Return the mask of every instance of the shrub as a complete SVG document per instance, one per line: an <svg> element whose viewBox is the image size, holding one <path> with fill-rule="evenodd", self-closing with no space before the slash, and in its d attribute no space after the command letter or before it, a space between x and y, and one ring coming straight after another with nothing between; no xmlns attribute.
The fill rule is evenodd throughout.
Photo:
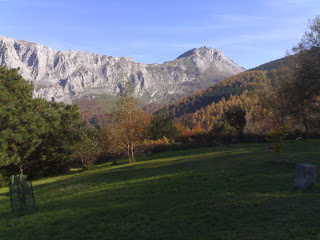
<svg viewBox="0 0 320 240"><path fill-rule="evenodd" d="M268 136L267 140L273 143L272 148L274 152L275 156L279 156L281 152L283 145L283 141L284 143L285 139L289 132L289 126L285 125L285 126L272 129L270 133L269 134L269 138Z"/></svg>

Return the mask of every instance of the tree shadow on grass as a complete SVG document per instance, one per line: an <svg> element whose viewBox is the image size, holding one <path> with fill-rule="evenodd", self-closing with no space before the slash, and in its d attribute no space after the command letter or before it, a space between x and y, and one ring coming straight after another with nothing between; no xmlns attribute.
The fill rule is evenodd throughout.
<svg viewBox="0 0 320 240"><path fill-rule="evenodd" d="M262 169L263 165L258 168L257 167L260 163L253 162L239 167L239 161L242 159L246 159L248 153L229 153L222 158L213 153L213 155L195 156L180 156L177 158L167 161L162 161L158 162L154 161L144 161L144 162L119 166L113 166L109 168L99 169L94 170L75 175L71 178L65 179L60 179L54 182L43 183L35 186L35 193L49 191L61 194L67 193L68 189L77 191L82 188L98 188L106 184L112 184L122 182L129 182L147 178L170 174L177 174L181 172L191 172L195 174L204 174L206 178L213 182L217 180L216 177L219 177L225 181L231 181L232 185L232 189L238 187L236 182L243 177L249 172L256 173L254 174L260 173L262 177L270 178L266 172ZM232 162L237 162L238 165L235 170ZM231 177L226 175L225 171L231 172ZM255 154L259 153L251 153L253 159ZM232 154L232 161L228 160ZM254 178L252 182L248 185L254 184ZM67 189L61 191L58 189ZM219 171L222 171L221 175Z"/></svg>
<svg viewBox="0 0 320 240"><path fill-rule="evenodd" d="M212 239L216 238L231 239L259 239L258 232L264 232L269 239L290 239L289 231L284 230L287 226L308 237L311 233L309 227L314 222L320 222L319 216L312 215L302 222L296 219L304 218L303 214L319 203L319 193L305 194L291 190L291 182L294 173L287 167L269 166L263 157L260 149L252 148L249 152L226 148L216 152L205 151L200 154L175 154L171 160L163 160L161 155L151 161L146 160L138 163L104 168L98 168L92 171L75 174L70 178L35 185L35 195L39 211L27 216L13 219L8 211L1 211L2 224L3 228L0 232L0 239L15 239L16 233L23 232L19 239L182 239ZM5 203L5 199L0 199L0 206ZM272 232L278 232L283 235L272 235ZM318 224L315 229L320 230Z"/></svg>
<svg viewBox="0 0 320 240"><path fill-rule="evenodd" d="M209 183L198 175L194 176L192 172L180 172L176 174L160 176L156 179L149 178L142 181L125 183L117 188L105 189L99 189L59 199L49 199L44 203L39 203L41 210L32 216L25 216L18 219L6 219L7 224L0 233L1 239L13 239L16 233L23 233L21 239L97 239L101 238L110 239L207 239L214 236L226 239L290 239L290 233L304 235L307 239L319 230L319 225L315 224L320 217L315 214L310 213L311 207L319 201L316 197L310 196L306 205L305 198L298 195L279 193L258 194L254 193L237 193L222 191L214 191ZM260 231L266 235L259 235ZM316 229L310 232L311 227ZM308 210L310 215L305 215ZM290 231L286 230L290 225Z"/></svg>
<svg viewBox="0 0 320 240"><path fill-rule="evenodd" d="M193 155L179 156L173 159L162 161L162 158L154 159L159 161L146 161L129 164L110 166L107 168L96 168L91 171L83 172L75 175L71 178L65 179L58 179L57 181L45 183L37 184L36 188L45 188L48 186L53 186L57 187L62 186L78 184L88 184L95 185L104 184L104 182L113 183L113 182L133 180L152 176L161 175L164 173L176 173L182 171L205 171L225 168L226 164L228 165L228 156L224 159L219 159L219 157L216 153L212 153L212 155L203 155L205 156ZM246 156L247 153L233 153L240 159Z"/></svg>
<svg viewBox="0 0 320 240"><path fill-rule="evenodd" d="M251 171L257 171L256 166L257 163L246 164L240 168L238 162L243 159L246 159L248 154L246 150L245 154L242 150L235 147L233 150L226 148L222 148L223 151L213 151L209 148L204 151L200 149L196 149L196 153L190 155L190 152L184 152L180 154L175 153L175 158L162 161L163 156L161 155L153 159L156 161L151 161L147 160L133 164L120 165L107 168L97 168L91 171L73 174L71 178L63 179L58 179L53 182L35 184L35 188L36 200L39 191L40 197L42 197L41 193L49 191L59 194L65 194L70 190L72 193L73 190L77 191L82 188L98 187L106 183L110 184L120 182L128 182L155 176L160 176L164 174L173 174L187 171L188 172L200 173L205 172L215 174L216 171L228 169L233 169L232 163L237 161L237 169L243 170L247 173L250 169L254 169ZM250 154L251 158L259 157L261 158L259 149L255 149ZM242 178L246 173L233 173L235 175L231 181L236 181L237 177ZM230 181L230 177L226 176L222 176L222 179ZM209 177L213 182L217 179ZM202 154L197 154L198 150ZM50 197L55 197L54 194Z"/></svg>

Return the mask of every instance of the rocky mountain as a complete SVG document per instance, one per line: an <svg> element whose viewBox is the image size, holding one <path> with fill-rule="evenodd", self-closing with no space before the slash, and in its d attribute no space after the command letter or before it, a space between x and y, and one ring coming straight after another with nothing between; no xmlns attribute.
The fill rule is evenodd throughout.
<svg viewBox="0 0 320 240"><path fill-rule="evenodd" d="M64 51L59 51L53 50L43 45L15 39L0 36L0 66L6 65L9 68L20 68L20 72L23 77L31 81L35 85L34 97L42 97L48 100L70 103L82 98L89 98L99 95L116 95L123 90L127 82L132 82L136 96L141 97L146 103L151 102L165 102L185 96L191 93L207 87L229 76L245 71L245 69L238 66L217 49L205 47L191 50L183 54L173 61L166 62L162 64L152 64L136 63L132 58L126 57L115 57L86 52L82 52L70 50Z"/></svg>

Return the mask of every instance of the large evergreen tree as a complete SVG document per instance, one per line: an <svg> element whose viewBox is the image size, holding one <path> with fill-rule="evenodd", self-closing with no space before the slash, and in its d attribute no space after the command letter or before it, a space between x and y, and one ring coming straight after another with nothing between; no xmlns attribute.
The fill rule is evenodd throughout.
<svg viewBox="0 0 320 240"><path fill-rule="evenodd" d="M68 133L71 127L82 125L78 111L77 106L67 105L63 103L49 102L42 99L32 99L33 86L22 78L17 69L7 69L4 67L0 67L0 171L13 166L18 169L10 173L16 173L17 170L30 176L45 175L58 172L66 171L70 166L70 157L72 152L68 146L74 141Z"/></svg>
<svg viewBox="0 0 320 240"><path fill-rule="evenodd" d="M18 73L18 70L14 69L9 70L4 67L0 67L0 147L0 167L12 164L14 164L19 167L21 174L23 171L25 166L26 160L29 156L42 142L42 134L44 134L48 125L46 122L37 111L39 100L32 100L32 94L33 86L25 81Z"/></svg>
<svg viewBox="0 0 320 240"><path fill-rule="evenodd" d="M71 157L75 149L72 145L78 144L79 140L75 133L80 132L84 124L80 119L80 116L77 105L67 105L63 103L51 102L40 100L42 105L38 105L37 113L43 118L47 125L46 131L41 135L42 141L35 151L30 155L26 169L27 174L31 176L45 176L51 174L66 172L73 164Z"/></svg>

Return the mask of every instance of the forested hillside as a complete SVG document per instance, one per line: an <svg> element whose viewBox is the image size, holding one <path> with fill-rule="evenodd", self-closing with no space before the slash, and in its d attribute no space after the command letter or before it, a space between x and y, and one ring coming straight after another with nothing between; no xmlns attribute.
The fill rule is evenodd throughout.
<svg viewBox="0 0 320 240"><path fill-rule="evenodd" d="M277 69L284 65L287 65L289 61L290 56L288 56L286 57L272 61L269 62L261 65L257 67L251 69L248 71L256 71L260 70L265 71L269 71L275 69Z"/></svg>
<svg viewBox="0 0 320 240"><path fill-rule="evenodd" d="M286 66L289 62L290 56L288 56L283 58L272 61L251 69L245 72L237 74L228 78L217 83L208 88L201 90L174 103L168 105L160 111L164 111L165 108L167 112L169 111L172 115L174 117L178 118L185 114L193 113L213 103L217 103L223 98L227 101L231 95L235 95L239 96L246 90L251 91L257 87L257 82L264 78L266 72L280 68L282 66Z"/></svg>
<svg viewBox="0 0 320 240"><path fill-rule="evenodd" d="M287 132L304 133L306 138L311 134L319 134L319 126L318 122L320 110L319 101L320 90L319 77L319 51L320 47L319 32L320 20L318 16L311 24L299 44L292 48L292 54L284 58L267 63L245 72L235 75L208 88L186 97L175 103L168 105L159 111L165 112L173 118L182 135L187 136L193 136L201 134L218 135L222 136L229 135L245 134L265 135L276 129ZM246 127L241 127L241 132L237 131L238 123L242 123ZM227 115L234 116L228 119Z"/></svg>
<svg viewBox="0 0 320 240"><path fill-rule="evenodd" d="M179 101L172 104L166 106L166 110L170 112L173 117L179 117L185 114L193 113L213 103L213 102L217 103L223 98L227 100L233 95L241 95L245 90L252 91L256 86L257 81L258 81L264 77L264 71L246 71L248 72L241 73L213 85L213 86L203 90L184 98Z"/></svg>

